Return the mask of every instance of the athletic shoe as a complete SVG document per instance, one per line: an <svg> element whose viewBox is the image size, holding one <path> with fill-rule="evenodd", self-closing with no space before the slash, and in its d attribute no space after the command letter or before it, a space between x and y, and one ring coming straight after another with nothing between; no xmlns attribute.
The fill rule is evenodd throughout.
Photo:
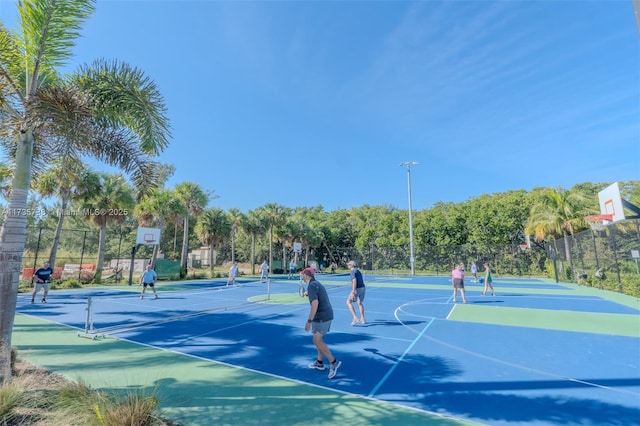
<svg viewBox="0 0 640 426"><path fill-rule="evenodd" d="M354 326L358 324L359 322L359 320L358 319L354 319L351 323L352 326Z"/></svg>
<svg viewBox="0 0 640 426"><path fill-rule="evenodd" d="M338 369L341 365L341 361L335 361L334 363L330 363L329 365L329 369L328 378L331 379L335 377L337 373Z"/></svg>
<svg viewBox="0 0 640 426"><path fill-rule="evenodd" d="M366 325L366 321L364 319L360 319L359 322L359 323L364 325L365 323Z"/></svg>
<svg viewBox="0 0 640 426"><path fill-rule="evenodd" d="M156 295L155 294L154 299L158 299L158 296Z"/></svg>
<svg viewBox="0 0 640 426"><path fill-rule="evenodd" d="M141 294L140 299L143 299L145 297L142 295Z"/></svg>
<svg viewBox="0 0 640 426"><path fill-rule="evenodd" d="M34 299L31 299L31 304L34 304Z"/></svg>
<svg viewBox="0 0 640 426"><path fill-rule="evenodd" d="M309 363L309 368L315 369L320 371L325 370L325 366L324 363L321 363L317 360L310 364Z"/></svg>
<svg viewBox="0 0 640 426"><path fill-rule="evenodd" d="M43 298L41 302L42 303L47 303L46 299Z"/></svg>

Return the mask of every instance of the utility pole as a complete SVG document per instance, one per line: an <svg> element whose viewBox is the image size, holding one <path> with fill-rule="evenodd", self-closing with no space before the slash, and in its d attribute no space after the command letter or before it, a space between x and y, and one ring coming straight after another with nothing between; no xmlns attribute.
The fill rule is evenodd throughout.
<svg viewBox="0 0 640 426"><path fill-rule="evenodd" d="M412 215L412 207L411 184L411 165L416 165L420 163L413 161L406 161L401 163L400 162L400 166L406 166L407 171L408 187L408 198L409 220L409 226L410 248L410 262L411 276L415 275L415 267L414 244L413 230Z"/></svg>

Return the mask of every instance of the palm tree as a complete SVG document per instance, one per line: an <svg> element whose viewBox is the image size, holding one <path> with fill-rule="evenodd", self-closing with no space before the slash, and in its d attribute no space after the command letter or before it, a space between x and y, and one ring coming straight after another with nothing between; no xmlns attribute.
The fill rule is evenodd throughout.
<svg viewBox="0 0 640 426"><path fill-rule="evenodd" d="M224 240L229 234L231 230L231 225L223 210L219 208L208 208L199 216L196 224L195 231L201 242L209 247L209 263L210 271L213 271L216 260L216 249Z"/></svg>
<svg viewBox="0 0 640 426"><path fill-rule="evenodd" d="M235 261L235 247L236 235L238 230L242 225L242 224L245 219L245 216L239 209L233 208L227 212L227 217L231 226L231 262L234 263Z"/></svg>
<svg viewBox="0 0 640 426"><path fill-rule="evenodd" d="M123 223L135 206L135 201L132 189L121 175L107 174L100 174L100 182L94 193L88 198L84 200L83 209L86 213L84 217L88 221L99 227L99 238L98 253L94 281L100 284L103 267L105 246L107 229L107 225L113 223Z"/></svg>
<svg viewBox="0 0 640 426"><path fill-rule="evenodd" d="M267 229L267 225L264 219L261 215L259 210L255 210L249 212L242 224L243 229L245 233L251 236L251 257L252 275L255 275L256 247L256 240L257 236L264 233Z"/></svg>
<svg viewBox="0 0 640 426"><path fill-rule="evenodd" d="M87 155L121 168L131 175L141 194L153 187L156 175L147 156L156 155L167 146L169 131L164 102L154 83L139 71L125 64L101 61L82 67L73 76L62 76L57 69L69 59L83 23L94 11L96 0L23 0L18 3L20 31L12 32L0 23L0 140L15 163L8 212L22 212L26 207L32 172L40 168L43 158L50 153L80 156ZM0 347L0 383L11 381L10 360L11 334L16 305L18 284L26 235L26 217L22 215L7 215L0 233Z"/></svg>
<svg viewBox="0 0 640 426"><path fill-rule="evenodd" d="M273 270L273 245L274 229L283 225L286 224L288 209L276 203L269 203L259 209L267 224L269 232L269 266L270 270Z"/></svg>
<svg viewBox="0 0 640 426"><path fill-rule="evenodd" d="M549 235L557 238L563 236L565 255L570 267L573 267L572 262L570 244L568 236L573 235L576 227L584 227L584 217L588 212L586 205L587 201L583 195L576 191L569 191L560 189L546 189L541 192L539 200L535 202L531 209L530 214L525 230L527 234L533 233L536 241L542 241Z"/></svg>
<svg viewBox="0 0 640 426"><path fill-rule="evenodd" d="M138 221L141 226L149 226L153 225L157 226L160 231L161 238L169 220L179 215L184 215L184 210L174 191L163 189L157 189L148 196L142 199L135 207L135 214ZM151 262L154 266L160 250L160 244L154 246Z"/></svg>
<svg viewBox="0 0 640 426"><path fill-rule="evenodd" d="M45 196L58 196L60 203L60 208L57 212L58 219L49 257L49 263L53 266L55 264L60 236L64 221L70 201L86 198L88 193L99 186L98 175L88 170L85 164L75 159L70 159L67 161L60 159L53 162L51 168L44 173L34 178L36 191Z"/></svg>
<svg viewBox="0 0 640 426"><path fill-rule="evenodd" d="M209 194L201 189L198 184L190 182L186 182L176 185L175 190L176 196L182 206L184 214L183 221L183 229L184 231L181 258L181 271L184 276L187 270L187 260L189 244L189 229L190 217L192 216L197 218L202 212L209 200Z"/></svg>

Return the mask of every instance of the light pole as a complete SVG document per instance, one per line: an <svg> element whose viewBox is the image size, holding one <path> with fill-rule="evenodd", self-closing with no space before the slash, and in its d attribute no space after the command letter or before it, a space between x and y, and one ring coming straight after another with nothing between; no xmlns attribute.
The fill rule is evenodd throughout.
<svg viewBox="0 0 640 426"><path fill-rule="evenodd" d="M409 219L409 226L410 248L410 260L411 276L415 275L415 268L414 245L413 231L412 216L412 208L411 185L411 165L416 165L420 163L413 161L400 162L400 166L406 166L407 171L408 185L408 197Z"/></svg>

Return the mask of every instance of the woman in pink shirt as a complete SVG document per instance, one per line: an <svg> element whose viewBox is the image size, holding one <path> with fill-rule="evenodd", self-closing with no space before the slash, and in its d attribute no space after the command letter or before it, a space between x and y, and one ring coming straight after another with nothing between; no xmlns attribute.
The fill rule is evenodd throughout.
<svg viewBox="0 0 640 426"><path fill-rule="evenodd" d="M453 302L456 303L457 292L459 288L461 296L464 304L466 302L465 292L464 285L464 273L462 269L460 264L456 264L452 272L453 294Z"/></svg>

